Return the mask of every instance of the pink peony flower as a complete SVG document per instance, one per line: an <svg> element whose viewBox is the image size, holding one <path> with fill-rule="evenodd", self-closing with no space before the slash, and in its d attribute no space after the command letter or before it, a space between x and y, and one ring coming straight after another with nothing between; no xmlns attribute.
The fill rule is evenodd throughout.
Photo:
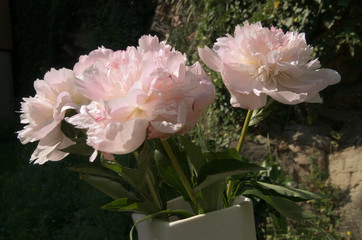
<svg viewBox="0 0 362 240"><path fill-rule="evenodd" d="M73 71L64 68L59 70L52 69L46 73L43 80L37 80L33 83L37 94L34 97L24 98L21 107L21 123L27 124L23 130L17 132L20 140L23 144L40 140L40 141L30 160L36 163L42 164L48 161L57 161L62 159L69 154L59 150L75 144L63 134L60 128L60 123L64 118L66 110L71 109L78 109L80 105L88 101L75 90L75 77Z"/></svg>
<svg viewBox="0 0 362 240"><path fill-rule="evenodd" d="M260 22L249 24L246 20L243 27L237 25L234 37L228 34L226 37L218 38L212 50L207 47L199 48L199 55L206 65L212 69L221 73L223 81L230 92L232 97L230 101L232 106L250 109L257 109L263 107L266 103L267 96L285 104L297 104L303 102L322 102L318 93L329 85L335 84L340 81L340 76L336 71L329 69L320 69L320 64L318 60L311 57L313 50L306 42L304 33L292 32L283 33L281 29L270 28L270 29L262 27Z"/></svg>
<svg viewBox="0 0 362 240"><path fill-rule="evenodd" d="M170 45L159 41L157 37L144 36L139 39L139 47L129 47L124 51L113 51L102 47L93 51L87 56L82 56L74 68L77 78L77 87L80 92L93 101L89 104L82 106L79 114L70 117L67 121L79 128L87 129L87 144L102 152L117 154L124 154L136 150L144 141L148 131L148 137L165 139L176 133L181 134L189 130L198 120L207 106L213 101L215 93L214 87L198 62L190 67L186 65L186 59L184 55L172 49Z"/></svg>

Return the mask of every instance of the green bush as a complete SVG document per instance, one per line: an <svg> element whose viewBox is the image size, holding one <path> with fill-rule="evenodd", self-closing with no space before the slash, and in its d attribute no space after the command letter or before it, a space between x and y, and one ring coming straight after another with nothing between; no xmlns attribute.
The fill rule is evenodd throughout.
<svg viewBox="0 0 362 240"><path fill-rule="evenodd" d="M273 0L256 1L248 0L232 0L228 1L210 0L199 1L193 0L174 1L168 0L163 3L174 7L181 20L172 30L168 41L177 49L187 54L190 64L200 60L196 48L206 46L211 47L218 37L222 37L227 33L233 34L236 25L241 24L246 20L250 22L261 21L263 26L269 27L273 26L281 28L285 31L292 31L297 30L306 34L307 42L314 47L314 55L319 58L323 67L335 69L341 73L342 81L339 85L330 87L321 93L327 106L342 107L342 103L334 99L334 94L341 86L358 82L362 72L359 66L362 62L361 54L356 54L361 52L361 24L360 17L362 9L356 1L350 0L300 0L296 1L292 0L277 1ZM230 96L222 82L220 75L205 67L206 71L215 84L217 93L215 101L210 108L203 121L198 128L203 130L203 136L219 146L225 147L237 139L245 113L243 110L232 108L229 103ZM319 110L321 105L304 103L293 106L287 106L275 103L275 109L267 125L285 126L290 121L307 124L313 124L317 119ZM360 100L355 99L357 107Z"/></svg>
<svg viewBox="0 0 362 240"><path fill-rule="evenodd" d="M211 0L198 1L194 0L184 0L177 4L171 0L164 3L174 5L181 20L172 30L168 41L177 49L186 53L190 64L200 60L196 49L206 45L211 48L216 39L228 33L232 34L236 25L241 24L246 20L250 22L261 21L262 25L268 27L273 26L281 28L285 31L294 31L305 32L307 41L314 47L314 56L318 57L323 67L336 69L343 76L340 85L330 87L321 93L327 106L344 107L333 99L336 89L351 84L358 85L362 72L359 66L362 62L361 55L361 17L362 9L356 1L341 0L337 1L329 0L290 0L278 1L272 0L256 1L246 0L242 1L236 0L225 1ZM320 178L320 171L316 170L311 173L311 181L315 183L312 190L327 195L323 200L309 203L307 207L311 207L317 216L316 220L295 223L291 222L286 226L286 220L279 217L276 212L261 201L257 201L254 208L260 239L343 239L344 237L336 227L341 218L335 211L341 201L341 192L333 186L326 185L326 180ZM222 83L221 76L205 67L207 73L213 81L216 88L216 99L192 134L197 142L205 148L226 147L238 139L245 114L244 110L232 108L229 103L230 95ZM311 124L318 120L318 113L323 105L317 104L301 104L293 106L286 106L275 102L272 115L253 131L272 132L271 126L281 128L291 122ZM267 166L277 169L281 167L276 163ZM276 182L282 185L287 184L283 182ZM284 175L279 169L278 174Z"/></svg>

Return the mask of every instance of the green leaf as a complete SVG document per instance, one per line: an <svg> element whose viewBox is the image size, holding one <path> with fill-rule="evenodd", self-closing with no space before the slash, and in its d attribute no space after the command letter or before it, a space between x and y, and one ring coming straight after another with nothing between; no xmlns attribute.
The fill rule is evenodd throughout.
<svg viewBox="0 0 362 240"><path fill-rule="evenodd" d="M124 208L140 201L138 200L126 198L119 198L121 199L117 199L101 207L102 209L109 210L118 210Z"/></svg>
<svg viewBox="0 0 362 240"><path fill-rule="evenodd" d="M200 148L190 141L187 137L181 136L180 136L185 152L186 150L187 155L189 158L191 163L197 172L199 171L202 165L206 163L206 161L204 157Z"/></svg>
<svg viewBox="0 0 362 240"><path fill-rule="evenodd" d="M154 156L153 151L150 147L146 140L145 141L141 150L136 159L137 159L137 163L140 171L142 175L146 173L149 167L149 165L153 156Z"/></svg>
<svg viewBox="0 0 362 240"><path fill-rule="evenodd" d="M243 194L247 194L254 195L261 199L262 199L270 205L275 209L286 217L298 220L305 219L315 218L315 215L310 212L305 210L300 206L294 202L288 199L281 197L266 195L262 192L256 189L250 189L245 191L244 190Z"/></svg>
<svg viewBox="0 0 362 240"><path fill-rule="evenodd" d="M156 205L155 205L150 202L141 202L141 201L130 198L122 198L113 201L103 206L102 205L102 209L108 210L119 211L135 212L137 213L148 214L153 212L158 209Z"/></svg>
<svg viewBox="0 0 362 240"><path fill-rule="evenodd" d="M288 231L288 222L287 218L283 215L279 214L281 213L279 212L275 211L277 212L272 212L272 221L273 227L279 235L280 234L286 234Z"/></svg>
<svg viewBox="0 0 362 240"><path fill-rule="evenodd" d="M252 126L257 124L269 116L272 111L271 103L275 102L274 101L273 99L269 99L269 100L266 105L266 106L258 110L254 110L252 113L251 119L249 123L249 126Z"/></svg>
<svg viewBox="0 0 362 240"><path fill-rule="evenodd" d="M74 109L68 109L67 111L66 109L65 117L70 117L75 115L76 113L77 115L77 111Z"/></svg>
<svg viewBox="0 0 362 240"><path fill-rule="evenodd" d="M144 173L143 173L137 169L129 168L121 166L118 162L112 160L108 160L104 159L101 155L101 161L102 165L118 174L123 180L139 191L143 191L145 184L144 177Z"/></svg>
<svg viewBox="0 0 362 240"><path fill-rule="evenodd" d="M237 175L246 173L251 172L257 172L262 170L266 170L266 169L254 164L252 164L238 160L234 159L217 159L204 164L200 170L198 181L199 184L195 190L197 191L219 180L219 179L223 179L229 176Z"/></svg>
<svg viewBox="0 0 362 240"><path fill-rule="evenodd" d="M72 140L74 140L76 136L76 130L73 125L72 125L64 120L62 120L61 123L61 130L63 134L67 137ZM67 113L69 111L68 109Z"/></svg>
<svg viewBox="0 0 362 240"><path fill-rule="evenodd" d="M86 165L80 165L76 166L68 167L69 170L81 173L92 175L96 175L113 178L117 179L121 178L118 175L111 171L110 170L99 167Z"/></svg>
<svg viewBox="0 0 362 240"><path fill-rule="evenodd" d="M322 195L304 190L288 187L261 182L257 182L257 184L258 184L265 188L274 190L275 191L280 194L291 197L298 198L303 200L322 199L323 197Z"/></svg>
<svg viewBox="0 0 362 240"><path fill-rule="evenodd" d="M143 178L146 183L147 187L146 191L148 190L150 191L145 194L149 193L153 200L160 208L164 208L166 205L166 199L161 196L160 191L161 186L160 182L160 178L158 172L158 170L155 164L154 157L154 152L149 145L147 141L145 141L142 148L140 152L136 158L139 168L140 173L143 177Z"/></svg>
<svg viewBox="0 0 362 240"><path fill-rule="evenodd" d="M157 166L158 169L161 176L167 184L174 188L182 194L182 196L186 197L186 195L188 199L188 195L176 171L172 165L170 164L169 160L161 151L157 150L155 150L155 158Z"/></svg>
<svg viewBox="0 0 362 240"><path fill-rule="evenodd" d="M187 179L192 180L193 176L194 176L194 172L190 165L187 157L187 153L182 149L180 145L181 145L177 140L177 138L169 138L167 141L169 144L180 166L181 166L182 170L185 175ZM170 158L169 157L166 153L167 159L169 159ZM189 182L192 186L192 182L189 181ZM171 164L170 160L169 160L169 164Z"/></svg>
<svg viewBox="0 0 362 240"><path fill-rule="evenodd" d="M151 170L150 165L151 167L151 163L153 160L154 154L152 149L150 148L149 144L145 141L140 152L136 158L138 167L138 174L143 180L146 175L148 175L149 176L151 180L153 185L155 184L155 179L152 171L148 171Z"/></svg>
<svg viewBox="0 0 362 240"><path fill-rule="evenodd" d="M241 159L240 155L235 148L231 148L224 151L218 152L207 152L203 153L204 157L208 159L208 160L227 159L236 159L240 160Z"/></svg>
<svg viewBox="0 0 362 240"><path fill-rule="evenodd" d="M63 149L61 149L61 151L70 153L82 155L86 156L90 156L94 151L94 149L85 143L85 138L83 142L83 139L75 139L77 140L76 144L74 144Z"/></svg>
<svg viewBox="0 0 362 240"><path fill-rule="evenodd" d="M206 214L207 211L208 212L217 210L222 208L223 198L223 194L226 188L226 185L224 180L221 179L217 181L200 190L198 200L199 198L199 204Z"/></svg>
<svg viewBox="0 0 362 240"><path fill-rule="evenodd" d="M85 180L88 183L92 185L109 196L115 199L123 198L127 198L136 199L138 198L132 193L127 190L118 182L113 181L107 178L83 174L81 174L81 179Z"/></svg>

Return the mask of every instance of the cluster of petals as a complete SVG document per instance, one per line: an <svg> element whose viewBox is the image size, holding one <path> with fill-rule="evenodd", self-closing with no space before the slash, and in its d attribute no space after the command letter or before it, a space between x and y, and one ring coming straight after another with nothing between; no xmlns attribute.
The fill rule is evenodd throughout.
<svg viewBox="0 0 362 240"><path fill-rule="evenodd" d="M205 47L199 49L199 55L205 64L215 71L220 72L224 83L232 96L230 101L233 106L248 109L257 109L265 106L268 96L279 102L286 104L297 104L303 102L322 102L318 93L329 85L335 84L340 81L340 76L336 71L329 69L320 69L320 64L318 59L312 59L313 48L307 45L304 33L292 32L284 32L280 29L262 27L260 22L249 24L246 20L243 26L237 26L235 30L234 37L228 34L224 37L218 38L212 49Z"/></svg>
<svg viewBox="0 0 362 240"><path fill-rule="evenodd" d="M21 105L21 123L26 124L24 128L18 132L18 137L23 144L30 142L39 141L37 147L33 153L30 160L36 163L42 164L48 161L58 161L64 158L68 154L60 150L74 144L73 142L62 133L60 122L64 119L67 109L78 109L80 105L88 101L75 90L75 76L73 71L65 68L58 70L52 69L46 73L43 80L38 79L34 82L34 86L36 93L35 97L23 98Z"/></svg>
<svg viewBox="0 0 362 240"><path fill-rule="evenodd" d="M129 153L137 149L144 141L146 137L166 139L174 134L183 134L193 126L201 116L206 107L212 103L215 93L214 87L198 62L191 66L186 66L186 57L164 42L159 42L158 37L144 36L139 39L139 47L129 47L125 50L112 51L103 47L93 51L89 55L81 56L78 63L74 67L77 90L90 100L89 104L81 106L79 113L65 120L77 127L87 130L87 144L91 146L97 151L113 154L122 154Z"/></svg>

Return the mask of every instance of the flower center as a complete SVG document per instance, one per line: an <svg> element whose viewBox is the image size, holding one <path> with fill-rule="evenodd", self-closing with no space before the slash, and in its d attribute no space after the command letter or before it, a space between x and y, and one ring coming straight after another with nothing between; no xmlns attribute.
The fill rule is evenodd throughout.
<svg viewBox="0 0 362 240"><path fill-rule="evenodd" d="M87 110L88 114L96 121L98 122L104 120L106 117L106 112L104 108L104 107L101 106L101 103L97 102L92 102L92 103L88 105Z"/></svg>
<svg viewBox="0 0 362 240"><path fill-rule="evenodd" d="M290 76L286 73L278 70L275 66L271 65L263 65L259 67L257 71L256 78L260 79L263 83L268 85L270 87L276 87L282 82L286 80L290 79Z"/></svg>

